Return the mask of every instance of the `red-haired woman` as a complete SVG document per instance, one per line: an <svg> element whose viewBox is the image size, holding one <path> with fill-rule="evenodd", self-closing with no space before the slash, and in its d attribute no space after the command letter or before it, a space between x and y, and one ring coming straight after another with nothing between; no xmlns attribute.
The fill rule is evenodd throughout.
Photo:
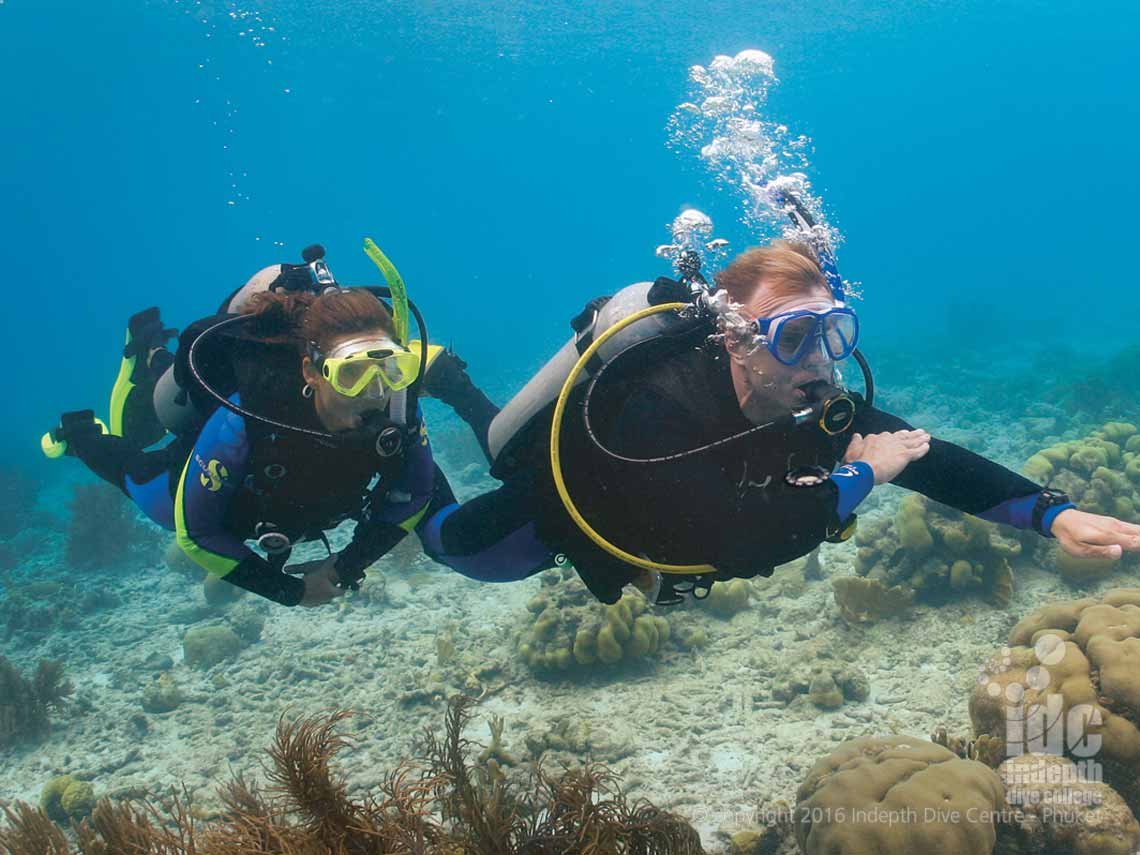
<svg viewBox="0 0 1140 855"><path fill-rule="evenodd" d="M45 437L45 453L75 455L97 474L124 491L155 522L174 531L182 550L211 574L281 604L313 606L329 601L362 578L364 569L422 522L432 506L453 503L452 491L435 463L417 405L406 398L420 368L420 355L399 339L389 308L368 290L327 287L319 294L273 281L240 299L241 317L219 316L184 332L178 360L161 346L168 337L153 309L132 318L124 371L113 395L112 430L108 433L89 410L65 414L58 428ZM485 426L497 409L472 385L454 355L438 353L425 378L425 389ZM282 572L293 543L325 537L323 533L349 518L359 521L345 549L309 566L302 578ZM165 433L170 420L159 420L158 409L178 410L178 403L191 418L165 447L148 451ZM182 384L164 405L156 406L151 391L182 368ZM183 357L193 340L199 350L192 378ZM282 265L281 278L302 266ZM265 556L245 544L256 539Z"/></svg>

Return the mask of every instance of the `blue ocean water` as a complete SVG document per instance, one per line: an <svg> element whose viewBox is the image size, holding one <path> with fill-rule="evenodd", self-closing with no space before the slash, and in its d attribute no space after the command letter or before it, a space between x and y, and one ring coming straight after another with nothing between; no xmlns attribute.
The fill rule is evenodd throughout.
<svg viewBox="0 0 1140 855"><path fill-rule="evenodd" d="M839 256L844 274L864 284L864 349L950 335L953 348L1036 349L1055 341L1098 351L1135 339L1129 251L1138 234L1136 154L1139 14L1131 4L923 2L677 3L602 3L138 2L108 4L7 0L0 7L2 121L0 170L9 308L3 325L13 397L0 454L27 461L40 432L65 408L105 407L126 316L155 303L176 326L204 313L257 268L295 257L306 243L322 241L341 280L376 281L359 241L371 234L400 266L437 339L453 342L496 396L507 397L567 333L566 320L585 299L669 270L652 249L669 238L665 225L687 204L707 211L736 249L757 241L739 223L740 199L715 183L696 155L667 149L665 123L686 92L688 67L750 47L770 53L780 80L766 105L771 118L812 139L809 176L846 241Z"/></svg>
<svg viewBox="0 0 1140 855"><path fill-rule="evenodd" d="M0 0L0 219L9 306L2 319L10 402L0 437L0 605L6 606L5 651L27 671L42 654L65 659L82 696L49 742L20 749L0 797L34 798L50 772L99 770L100 788L190 776L201 789L224 777L226 764L251 769L285 705L356 704L381 723L362 727L355 783L407 749L408 732L438 718L444 688L489 694L486 713L509 715L515 752L557 713L597 715L598 755L630 763L639 786L658 800L707 785L724 802L762 784L786 799L823 742L864 726L769 700L794 656L852 654L876 684L865 729L928 731L944 714L965 721L960 679L1004 640L1012 614L1071 594L1045 552L1022 555L1012 607L967 589L908 622L854 630L838 618L829 578L851 574L855 543L837 549L825 577L753 586L753 610L735 622L680 608L674 629L707 631L715 646L674 649L660 668L542 683L517 661L535 583L482 586L434 566L412 546L400 549L351 607L314 613L254 604L267 632L247 653L207 677L184 661L183 631L228 609L162 549L169 538L125 511L72 516L68 502L91 506L109 494L70 490L89 476L76 461L43 461L37 441L63 410L93 407L104 417L128 315L154 304L175 327L209 313L253 272L321 241L341 282L377 282L360 242L371 235L399 266L437 341L453 344L491 397L505 402L569 334L568 320L590 298L671 271L655 252L684 208L706 211L733 252L775 236L750 216L739 182L717 180L693 141L675 142L669 121L693 94L692 67L752 49L771 56L777 80L760 104L761 118L790 139L807 138L802 167L840 244L840 270L860 285L863 343L891 409L1014 466L1058 437L1077 438L1111 418L1138 419L1132 390L1140 367L1131 253L1140 235L1137 168L1140 10L1122 2L739 2L616 3L329 0L128 0L103 5L61 0ZM427 403L437 450L462 494L486 487L483 464L451 413ZM146 708L158 672L188 688L179 714ZM660 712L720 743L714 752L692 750L647 712ZM877 491L863 508L874 525L894 515L893 494ZM776 714L790 717L782 750L765 747ZM1135 563L1094 585L1135 584ZM9 513L39 489L39 517ZM647 711L633 737L621 727L632 709ZM83 555L88 543L103 543L107 555Z"/></svg>

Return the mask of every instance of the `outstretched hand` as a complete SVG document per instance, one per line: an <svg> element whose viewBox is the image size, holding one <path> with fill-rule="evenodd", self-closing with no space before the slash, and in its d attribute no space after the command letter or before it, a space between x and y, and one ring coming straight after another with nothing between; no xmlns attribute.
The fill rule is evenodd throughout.
<svg viewBox="0 0 1140 855"><path fill-rule="evenodd" d="M300 604L303 607L313 607L322 605L344 594L344 590L337 585L336 555L334 554L323 560L307 562L288 569L292 572L304 574L305 591Z"/></svg>
<svg viewBox="0 0 1140 855"><path fill-rule="evenodd" d="M1124 522L1112 517L1094 514L1073 508L1060 511L1051 524L1051 532L1065 552L1078 558L1119 559L1125 551L1135 552L1140 550L1140 526Z"/></svg>
<svg viewBox="0 0 1140 855"><path fill-rule="evenodd" d="M873 471L875 486L891 481L901 473L909 463L922 457L929 451L931 436L924 430L901 430L896 432L872 434L865 437L857 433L852 436L844 458L847 463L861 461L870 465Z"/></svg>

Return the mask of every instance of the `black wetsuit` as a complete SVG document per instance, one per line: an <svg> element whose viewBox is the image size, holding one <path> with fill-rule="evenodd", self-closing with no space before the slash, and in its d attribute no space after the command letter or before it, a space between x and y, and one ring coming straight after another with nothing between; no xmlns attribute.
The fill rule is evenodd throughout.
<svg viewBox="0 0 1140 855"><path fill-rule="evenodd" d="M725 577L769 575L775 566L803 556L841 528L850 510L870 489L870 471L866 464L861 495L843 497L838 477L814 487L792 487L783 477L791 466L811 464L830 471L842 460L853 431L866 435L910 428L902 419L864 404L858 410L852 431L831 439L818 430L801 428L788 432L764 431L707 452L660 464L628 464L601 454L585 434L581 407L585 387L578 387L567 408L561 446L564 475L569 491L585 518L604 537L629 552L668 564L712 564ZM591 422L602 441L615 453L638 458L668 455L710 443L752 427L740 411L724 348L706 343L708 332L697 331L679 350L674 341L665 355L646 350L591 400ZM603 601L614 602L637 571L591 542L567 514L554 488L548 452L551 407L522 431L498 458L492 473L505 482L503 488L442 512L427 527L431 555L464 573L463 562L491 550L511 536L518 542L526 530L549 552L566 554L592 592ZM933 438L929 454L911 464L892 482L965 512L1026 528L1041 486L964 448ZM540 548L515 544L520 566L501 570L501 578L516 578L550 565L537 560Z"/></svg>

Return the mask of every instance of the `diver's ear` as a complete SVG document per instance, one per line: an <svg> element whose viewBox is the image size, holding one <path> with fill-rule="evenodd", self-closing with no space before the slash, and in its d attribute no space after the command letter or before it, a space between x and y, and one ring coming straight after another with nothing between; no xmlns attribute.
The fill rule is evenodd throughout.
<svg viewBox="0 0 1140 855"><path fill-rule="evenodd" d="M740 365L744 364L747 357L744 345L730 332L725 332L721 337L721 341L732 362Z"/></svg>
<svg viewBox="0 0 1140 855"><path fill-rule="evenodd" d="M322 378L321 373L307 354L302 359L302 374L306 384L315 387Z"/></svg>

